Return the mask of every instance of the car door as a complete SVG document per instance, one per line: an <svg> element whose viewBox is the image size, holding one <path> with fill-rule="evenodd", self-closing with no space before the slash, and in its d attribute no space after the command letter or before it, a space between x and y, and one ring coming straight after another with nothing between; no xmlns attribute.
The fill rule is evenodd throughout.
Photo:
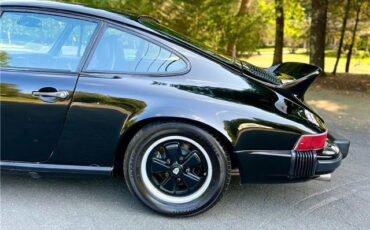
<svg viewBox="0 0 370 230"><path fill-rule="evenodd" d="M111 166L117 150L117 146L121 138L123 128L130 116L134 116L143 112L147 106L147 101L157 101L150 92L146 92L160 77L181 73L187 71L188 65L180 56L167 47L131 29L109 24L102 29L101 38L97 40L95 49L90 53L90 57L83 70L76 86L74 98L67 117L65 126L60 141L51 161L58 164L94 165L105 166ZM76 134L80 138L73 138ZM75 146L79 146L78 153Z"/></svg>
<svg viewBox="0 0 370 230"><path fill-rule="evenodd" d="M71 17L60 14L55 14L39 11L24 11L13 9L2 9L0 21L0 47L1 87L0 91L1 111L1 161L46 162L57 144L60 135L63 129L64 122L73 94L78 77L79 67L84 59L85 53L99 23L79 18Z"/></svg>

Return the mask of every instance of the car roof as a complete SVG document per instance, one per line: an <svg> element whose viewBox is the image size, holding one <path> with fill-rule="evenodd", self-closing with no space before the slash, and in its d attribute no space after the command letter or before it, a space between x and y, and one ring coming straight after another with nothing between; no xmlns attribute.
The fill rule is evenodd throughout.
<svg viewBox="0 0 370 230"><path fill-rule="evenodd" d="M7 7L28 8L41 9L45 10L49 9L55 11L62 11L67 12L87 15L110 20L136 26L141 28L150 29L143 25L138 21L139 16L127 12L123 12L115 13L110 10L106 10L93 8L81 5L64 3L59 2L45 1L16 1L4 1L0 2L0 7Z"/></svg>

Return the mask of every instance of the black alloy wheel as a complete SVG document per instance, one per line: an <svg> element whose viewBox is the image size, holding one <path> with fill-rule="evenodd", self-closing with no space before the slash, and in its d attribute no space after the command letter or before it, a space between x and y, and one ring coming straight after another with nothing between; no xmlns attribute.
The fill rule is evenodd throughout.
<svg viewBox="0 0 370 230"><path fill-rule="evenodd" d="M190 215L197 214L206 210L213 206L221 197L223 193L229 185L231 165L229 156L225 148L217 138L204 130L189 124L173 122L167 122L165 123L155 123L147 125L137 132L130 142L125 153L124 164L124 171L125 177L129 190L143 203L154 210L166 215Z"/></svg>
<svg viewBox="0 0 370 230"><path fill-rule="evenodd" d="M190 194L199 189L204 183L207 177L207 172L208 168L207 164L207 160L198 148L191 143L186 141L174 138L173 140L165 141L157 145L149 154L146 170L150 174L149 179L158 189L166 194L180 196L185 196Z"/></svg>

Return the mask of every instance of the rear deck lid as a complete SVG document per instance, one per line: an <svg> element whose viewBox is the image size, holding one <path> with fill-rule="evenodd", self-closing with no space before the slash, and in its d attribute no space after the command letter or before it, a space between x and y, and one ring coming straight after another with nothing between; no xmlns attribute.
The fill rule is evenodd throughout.
<svg viewBox="0 0 370 230"><path fill-rule="evenodd" d="M314 65L292 62L283 63L278 65L273 66L267 69L260 68L249 63L245 62L241 62L242 64L242 72L256 79L257 80L267 84L269 86L274 88L284 94L292 94L303 100L304 95L309 87L313 82L322 72L321 68Z"/></svg>

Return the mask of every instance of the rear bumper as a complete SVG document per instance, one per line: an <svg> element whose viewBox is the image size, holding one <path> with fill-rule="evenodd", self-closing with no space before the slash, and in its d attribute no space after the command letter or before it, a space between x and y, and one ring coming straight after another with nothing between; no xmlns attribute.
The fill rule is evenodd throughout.
<svg viewBox="0 0 370 230"><path fill-rule="evenodd" d="M291 150L265 151L239 151L235 152L238 164L242 183L259 182L292 182L305 180L316 177L322 174L326 174L331 173L340 166L341 162L348 154L350 142L336 134L330 133L327 140L327 144L324 150L320 151L311 151L299 152Z"/></svg>
<svg viewBox="0 0 370 230"><path fill-rule="evenodd" d="M350 145L350 141L346 139L340 135L334 132L329 132L328 135L328 139L338 147L342 155L342 157L343 159L347 157L349 150Z"/></svg>

